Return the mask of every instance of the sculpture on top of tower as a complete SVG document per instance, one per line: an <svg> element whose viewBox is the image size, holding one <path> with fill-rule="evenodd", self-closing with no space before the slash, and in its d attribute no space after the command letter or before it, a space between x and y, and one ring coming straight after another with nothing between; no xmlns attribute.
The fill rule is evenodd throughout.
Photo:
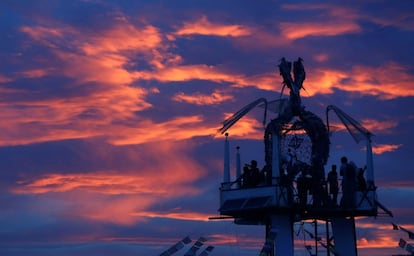
<svg viewBox="0 0 414 256"><path fill-rule="evenodd" d="M300 91L303 87L303 82L306 77L306 73L302 61L304 61L300 58L296 61L294 61L293 65L293 69L294 79L292 79L291 73L292 67L292 63L288 61L284 58L282 58L280 64L278 65L280 73L283 78L283 82L284 86L287 86L290 90L290 95L289 100L291 108L292 114L295 116L299 115L301 108L301 104Z"/></svg>

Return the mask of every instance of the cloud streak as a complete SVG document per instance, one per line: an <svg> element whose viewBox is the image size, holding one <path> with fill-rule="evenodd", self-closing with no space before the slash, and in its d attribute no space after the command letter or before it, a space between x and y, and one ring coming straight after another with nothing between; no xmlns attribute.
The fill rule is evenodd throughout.
<svg viewBox="0 0 414 256"><path fill-rule="evenodd" d="M237 37L250 35L251 33L248 28L241 25L230 25L210 22L205 15L199 19L193 22L185 22L182 27L177 30L174 34L179 36L194 35L204 35L226 37Z"/></svg>

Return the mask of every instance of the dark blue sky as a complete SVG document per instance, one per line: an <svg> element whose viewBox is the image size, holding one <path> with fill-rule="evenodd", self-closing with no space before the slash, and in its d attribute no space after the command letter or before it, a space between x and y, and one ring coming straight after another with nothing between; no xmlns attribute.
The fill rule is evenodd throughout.
<svg viewBox="0 0 414 256"><path fill-rule="evenodd" d="M393 212L396 217L358 220L358 244L361 255L388 255L402 252L397 246L402 233L391 230L390 221L414 230L413 209L409 199L414 196L414 171L412 165L414 108L414 4L410 1L298 1L283 3L276 1L86 1L1 1L0 6L0 121L0 255L6 255L131 255L157 255L187 234L194 239L204 236L217 247L211 255L257 255L263 242L263 227L237 226L230 221L216 222L208 221L208 217L217 215L219 200L218 186L222 180L223 159L223 138L216 133L222 120L257 98L264 97L270 100L279 98L282 86L277 65L282 57L292 60L302 57L307 74L302 95L305 107L325 120L325 106L335 104L373 132L374 168L379 200ZM262 108L250 113L229 130L232 147L241 146L243 162L254 158L263 166L263 145ZM340 156L347 155L359 165L365 165L364 143L356 144L344 130L332 134L332 149L327 166L339 163ZM298 254L304 250L298 245Z"/></svg>

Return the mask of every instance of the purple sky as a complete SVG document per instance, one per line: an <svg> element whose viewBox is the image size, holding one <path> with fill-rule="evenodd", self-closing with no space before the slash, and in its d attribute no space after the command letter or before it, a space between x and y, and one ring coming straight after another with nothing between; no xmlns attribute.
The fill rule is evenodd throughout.
<svg viewBox="0 0 414 256"><path fill-rule="evenodd" d="M326 106L334 104L359 121L373 133L374 168L379 200L395 214L394 218L370 218L358 220L357 236L360 255L388 255L405 252L397 247L399 238L407 238L403 232L392 231L391 221L414 231L412 199L414 195L413 140L414 112L414 2L410 1L315 1L294 1L284 4L279 1L201 1L105 1L95 0L73 1L4 1L0 1L0 121L0 256L32 255L157 255L187 234L195 241L200 235L209 238L207 243L217 247L210 255L258 255L264 240L264 227L237 226L230 221L209 221L208 217L218 215L220 185L223 169L223 136L217 133L221 121L257 98L278 99L283 85L277 66L282 57L292 60L303 57L307 76L302 93L302 102L306 108L324 119ZM264 163L262 108L251 112L229 130L232 149L232 168L234 172L234 148L240 145L243 163L257 158L260 166ZM327 168L345 154L360 166L365 165L364 142L357 145L343 129L331 136L331 152ZM306 256L302 241L298 237L297 254ZM339 119L332 119L339 126Z"/></svg>

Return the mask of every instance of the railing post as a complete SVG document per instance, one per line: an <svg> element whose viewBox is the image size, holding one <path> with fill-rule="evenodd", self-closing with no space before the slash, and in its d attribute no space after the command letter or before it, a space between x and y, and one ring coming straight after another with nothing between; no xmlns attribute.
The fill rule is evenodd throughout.
<svg viewBox="0 0 414 256"><path fill-rule="evenodd" d="M236 148L236 180L239 180L242 174L241 173L241 161L240 152L240 148L238 145ZM239 181L239 186L241 185Z"/></svg>
<svg viewBox="0 0 414 256"><path fill-rule="evenodd" d="M229 182L230 184L230 165L229 158L230 154L228 137L228 133L225 133L225 137L224 156L224 170L223 181L225 189L230 187Z"/></svg>

